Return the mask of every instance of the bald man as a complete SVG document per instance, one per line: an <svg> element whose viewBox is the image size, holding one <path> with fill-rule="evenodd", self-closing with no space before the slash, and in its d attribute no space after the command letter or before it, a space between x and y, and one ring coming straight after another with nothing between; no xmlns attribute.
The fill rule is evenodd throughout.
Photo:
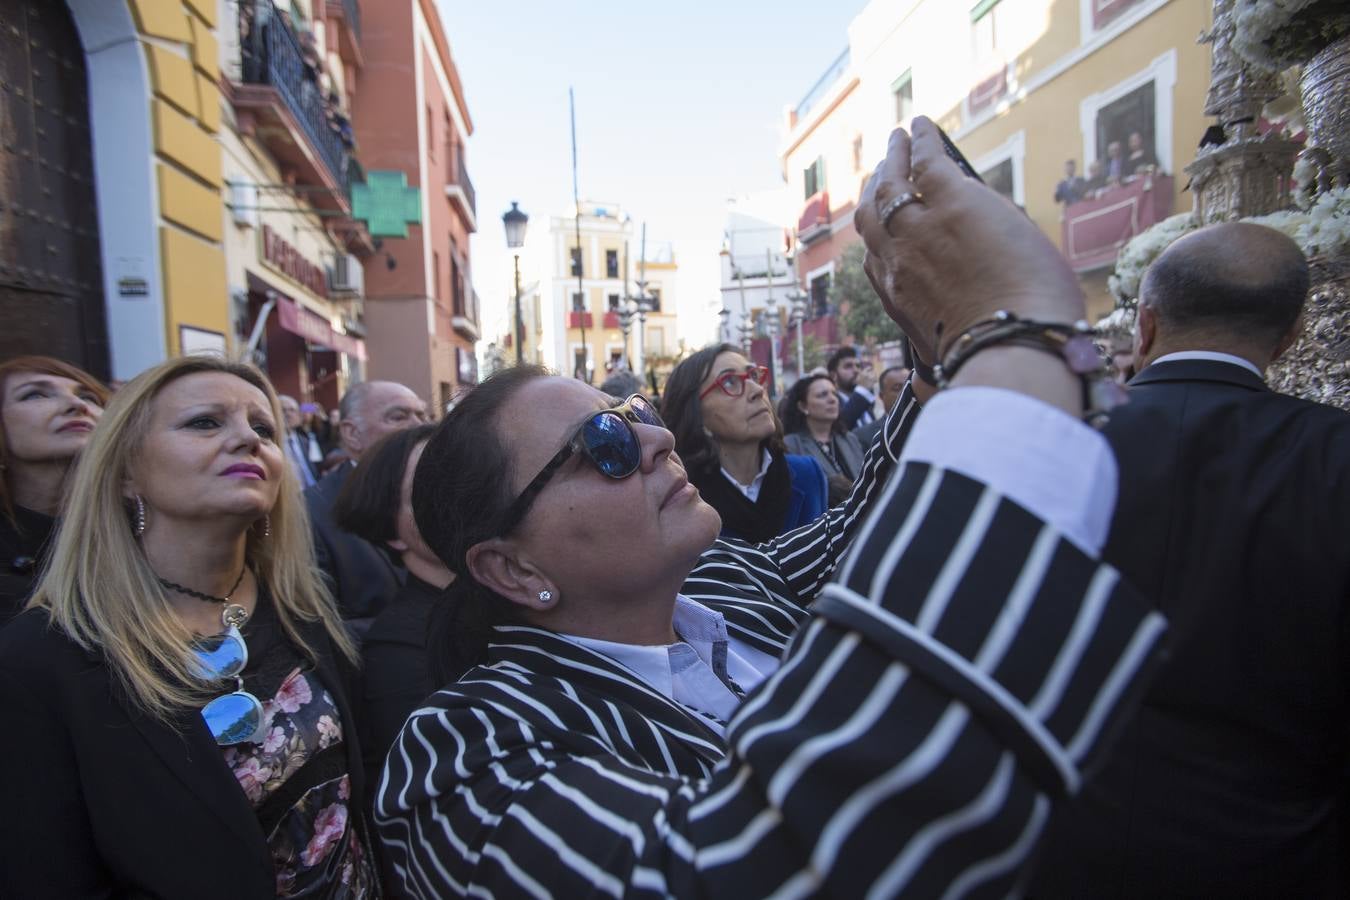
<svg viewBox="0 0 1350 900"><path fill-rule="evenodd" d="M362 637L375 616L404 582L405 574L401 566L378 548L362 538L340 529L333 518L334 502L362 453L386 434L428 422L426 404L409 388L396 382L374 381L353 384L340 400L340 444L348 459L304 492L314 533L317 564L326 577L342 616L355 636Z"/></svg>
<svg viewBox="0 0 1350 900"><path fill-rule="evenodd" d="M1309 282L1307 263L1296 244L1279 232L1243 222L1209 226L1174 243L1146 272L1141 291L1129 404L1113 412L1105 433L1120 463L1119 500L1104 557L1159 605L1182 638L1106 767L1074 803L1053 817L1044 856L1028 893L1036 897L1347 897L1345 823L1350 765L1350 413L1273 392L1265 384L1264 371L1296 338Z"/></svg>

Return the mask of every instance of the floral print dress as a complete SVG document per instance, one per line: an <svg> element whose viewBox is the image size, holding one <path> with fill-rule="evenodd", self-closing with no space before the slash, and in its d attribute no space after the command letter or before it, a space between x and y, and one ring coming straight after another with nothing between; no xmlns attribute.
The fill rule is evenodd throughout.
<svg viewBox="0 0 1350 900"><path fill-rule="evenodd" d="M262 742L223 748L224 758L257 814L272 853L276 874L277 898L367 898L379 896L377 872L357 821L361 811L350 807L350 784L343 726L337 705L307 662L284 637L270 604L259 603L253 619L242 629L250 650L250 661L243 674L245 687L262 701L267 730Z"/></svg>

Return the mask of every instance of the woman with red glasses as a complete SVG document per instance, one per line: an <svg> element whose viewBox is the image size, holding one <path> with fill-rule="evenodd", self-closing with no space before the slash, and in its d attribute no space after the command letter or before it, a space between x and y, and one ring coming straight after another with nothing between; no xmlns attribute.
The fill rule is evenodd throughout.
<svg viewBox="0 0 1350 900"><path fill-rule="evenodd" d="M721 536L761 543L816 520L827 508L826 476L820 465L808 457L785 453L780 425L773 411L768 394L768 369L751 364L741 352L729 343L706 347L682 361L669 376L661 408L662 417L675 437L676 449L690 480L722 519Z"/></svg>

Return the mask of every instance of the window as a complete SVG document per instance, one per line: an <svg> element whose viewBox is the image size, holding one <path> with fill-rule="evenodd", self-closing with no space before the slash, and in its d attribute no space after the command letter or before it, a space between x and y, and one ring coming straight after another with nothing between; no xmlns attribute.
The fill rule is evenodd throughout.
<svg viewBox="0 0 1350 900"><path fill-rule="evenodd" d="M452 307L453 315L462 317L466 316L464 289L462 274L453 246L451 247L450 268Z"/></svg>
<svg viewBox="0 0 1350 900"><path fill-rule="evenodd" d="M648 292L651 311L659 313L661 310L661 292L659 288L650 288Z"/></svg>
<svg viewBox="0 0 1350 900"><path fill-rule="evenodd" d="M1014 188L1014 173L1013 160L1009 158L1002 161L987 170L980 172L980 176L988 186L1009 199L1016 203Z"/></svg>
<svg viewBox="0 0 1350 900"><path fill-rule="evenodd" d="M607 297L607 309L612 312L618 311L620 308L621 296L617 293L610 293Z"/></svg>
<svg viewBox="0 0 1350 900"><path fill-rule="evenodd" d="M823 156L816 159L813 163L804 170L804 198L809 199L817 193L826 190L825 169L825 162Z"/></svg>
<svg viewBox="0 0 1350 900"><path fill-rule="evenodd" d="M810 285L811 311L810 318L816 318L829 313L829 294L831 279L829 274L824 274L811 280Z"/></svg>
<svg viewBox="0 0 1350 900"><path fill-rule="evenodd" d="M863 136L860 134L854 137L852 146L853 172L860 172L863 167Z"/></svg>
<svg viewBox="0 0 1350 900"><path fill-rule="evenodd" d="M911 71L907 70L893 82L891 90L895 99L896 117L897 124L907 128L914 114L913 87Z"/></svg>
<svg viewBox="0 0 1350 900"><path fill-rule="evenodd" d="M571 258L570 273L573 276L580 276L583 274L582 255L582 251L580 247L575 247L570 249L570 260Z"/></svg>
<svg viewBox="0 0 1350 900"><path fill-rule="evenodd" d="M1150 81L1097 110L1095 125L1097 159L1102 162L1104 172L1109 168L1110 147L1114 143L1120 143L1122 160L1130 154L1129 142L1131 135L1138 133L1142 139L1142 148L1148 160L1157 160L1155 125L1156 92L1154 83ZM1120 177L1125 177L1132 173L1132 169L1120 173Z"/></svg>
<svg viewBox="0 0 1350 900"><path fill-rule="evenodd" d="M587 356L585 348L577 346L573 346L573 358L574 362L573 371L574 376L589 380L589 376L587 370Z"/></svg>
<svg viewBox="0 0 1350 900"><path fill-rule="evenodd" d="M436 158L436 132L434 126L434 117L432 107L428 104L425 109L427 150L429 160L434 162Z"/></svg>
<svg viewBox="0 0 1350 900"><path fill-rule="evenodd" d="M606 277L611 278L619 278L619 259L617 250L610 249L605 251L606 255Z"/></svg>
<svg viewBox="0 0 1350 900"><path fill-rule="evenodd" d="M433 250L433 265L432 284L428 285L428 295L434 299L439 296L440 278L440 259L439 252Z"/></svg>
<svg viewBox="0 0 1350 900"><path fill-rule="evenodd" d="M576 312L578 313L587 311L586 310L583 292L573 292L571 296L572 298L572 312Z"/></svg>
<svg viewBox="0 0 1350 900"><path fill-rule="evenodd" d="M997 11L999 0L982 0L972 11L972 40L973 60L980 69L980 74L984 74L984 68L998 62L998 21L1002 18Z"/></svg>
<svg viewBox="0 0 1350 900"><path fill-rule="evenodd" d="M659 326L652 326L647 329L645 339L645 345L646 351L652 355L665 355L664 328Z"/></svg>

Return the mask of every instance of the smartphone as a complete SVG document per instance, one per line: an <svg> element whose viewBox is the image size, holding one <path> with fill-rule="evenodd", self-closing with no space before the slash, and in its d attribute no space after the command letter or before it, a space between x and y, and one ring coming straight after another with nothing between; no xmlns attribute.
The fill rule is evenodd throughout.
<svg viewBox="0 0 1350 900"><path fill-rule="evenodd" d="M967 159L956 146L941 127L936 126L946 155L955 162L964 174L983 184L983 180Z"/></svg>

